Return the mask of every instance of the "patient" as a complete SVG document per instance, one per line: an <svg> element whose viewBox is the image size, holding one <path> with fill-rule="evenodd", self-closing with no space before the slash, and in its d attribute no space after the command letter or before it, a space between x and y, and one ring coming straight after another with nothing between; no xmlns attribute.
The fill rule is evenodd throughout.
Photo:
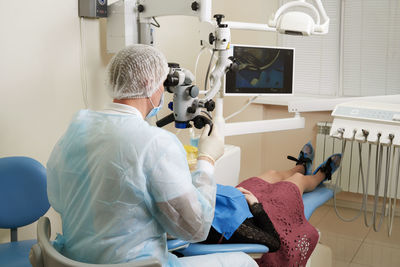
<svg viewBox="0 0 400 267"><path fill-rule="evenodd" d="M325 180L330 180L332 175L340 165L341 154L333 154L313 172L311 171L314 152L311 143L307 143L302 149L297 159L288 155L288 159L296 161L296 166L289 170L283 171L268 171L260 176L247 179L238 185L237 189L244 195L251 213L246 214L245 208L241 207L237 199L233 200L235 208L231 208L227 205L222 204L220 210L225 210L225 215L228 219L218 222L218 200L225 196L221 189L217 190L217 200L215 218L209 234L204 243L254 243L263 244L269 247L271 253L267 253L257 262L262 266L305 266L318 241L319 236L316 230L306 219L304 215L304 208L302 200L302 194L313 190ZM238 214L238 209L245 217L233 231L228 228L232 226L231 218ZM227 214L231 212L230 219ZM222 202L226 201L222 198ZM230 209L228 213L226 209Z"/></svg>

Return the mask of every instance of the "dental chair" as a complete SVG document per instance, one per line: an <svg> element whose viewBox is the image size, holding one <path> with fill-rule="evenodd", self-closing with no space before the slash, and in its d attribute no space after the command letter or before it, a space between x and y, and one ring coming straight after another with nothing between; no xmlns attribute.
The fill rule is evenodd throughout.
<svg viewBox="0 0 400 267"><path fill-rule="evenodd" d="M11 242L0 244L0 266L15 267L20 267L31 266L28 258L30 248L37 240L30 240L18 241L18 228L33 223L46 213L50 206L47 198L46 185L46 170L40 162L28 157L5 157L0 159L0 228L5 228L10 229Z"/></svg>
<svg viewBox="0 0 400 267"><path fill-rule="evenodd" d="M38 243L32 246L29 258L31 263L33 267L162 267L161 263L155 258L144 259L131 262L116 264L91 264L79 262L70 259L64 256L55 249L52 244L49 238L51 234L51 229L50 222L49 218L45 217L41 217L38 222L37 227L37 235Z"/></svg>
<svg viewBox="0 0 400 267"><path fill-rule="evenodd" d="M236 252L240 251L244 252L248 254L254 258L259 258L265 253L269 251L269 247L259 244L203 244L195 243L191 244L186 241L180 240L172 240L168 242L168 247L169 251L175 251L180 254L184 256L193 256L209 254L215 253ZM314 211L315 210L333 197L333 190L322 185L318 187L313 191L303 194L304 212L306 218L308 221Z"/></svg>

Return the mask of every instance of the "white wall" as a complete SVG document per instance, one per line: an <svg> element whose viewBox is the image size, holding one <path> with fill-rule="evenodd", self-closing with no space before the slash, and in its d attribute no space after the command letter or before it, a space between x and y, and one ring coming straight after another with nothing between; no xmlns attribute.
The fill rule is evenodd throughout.
<svg viewBox="0 0 400 267"><path fill-rule="evenodd" d="M297 157L302 146L309 141L311 141L315 149L316 146L316 136L318 132L317 123L321 121L332 121L331 112L325 112L310 112L301 114L305 119L305 128L287 131L264 133L262 140L262 156L263 162L262 171L273 170L286 170L292 168L295 163L287 159L288 154L297 158ZM293 114L288 114L287 107L279 106L266 106L264 109L264 118L273 119L285 118L293 116ZM314 162L315 167L323 162Z"/></svg>
<svg viewBox="0 0 400 267"><path fill-rule="evenodd" d="M73 114L84 107L82 97L80 59L80 38L77 0L69 1L40 0L34 1L9 1L1 0L0 5L3 12L0 18L0 88L1 92L0 105L0 157L19 155L33 157L45 165L53 146L65 130ZM83 29L86 33L86 46L89 108L99 109L110 100L104 90L104 70L111 57L106 54L106 19L99 20L85 20ZM158 32L156 39L157 45L166 55L169 60L179 62L184 67L194 70L195 59L200 48L196 33L192 31L198 22L194 18L171 17L158 19L162 27ZM277 0L269 1L255 0L251 1L252 6L245 5L243 0L214 0L213 13L222 13L226 15L226 19L265 23L277 5ZM242 149L241 178L258 174L263 170L262 147L262 134L227 138L227 143L239 145ZM277 35L270 33L232 31L232 42L259 45L275 45ZM232 121L263 119L263 106L253 105ZM225 113L230 114L244 103L247 98L225 98ZM19 229L19 239L30 239L35 237L35 224ZM49 215L52 222L53 234L61 231L58 217L51 210ZM0 230L0 242L7 242L9 238L9 230ZM199 75L203 76L208 57L201 58ZM203 87L202 77L198 84ZM169 113L164 109L161 115Z"/></svg>
<svg viewBox="0 0 400 267"><path fill-rule="evenodd" d="M36 159L45 165L53 146L65 130L73 114L83 107L80 77L80 39L77 1L53 1L49 0L27 1L2 1L0 6L3 12L0 18L0 59L0 88L1 92L0 105L0 156L28 156ZM104 23L97 20L91 20L84 23L87 34L88 73L90 93L89 95L91 107L98 107L103 105L107 98L103 85L104 69L110 57L105 54L105 35L100 30ZM20 239L33 238L35 234L35 225L21 228L19 233ZM53 232L60 231L57 217L51 211L50 216L53 223ZM0 230L0 242L5 242L9 240L8 230Z"/></svg>

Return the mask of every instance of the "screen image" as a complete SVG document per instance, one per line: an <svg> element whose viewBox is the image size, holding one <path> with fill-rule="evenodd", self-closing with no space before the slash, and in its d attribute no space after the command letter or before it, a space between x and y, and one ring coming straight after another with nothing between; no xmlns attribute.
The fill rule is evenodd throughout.
<svg viewBox="0 0 400 267"><path fill-rule="evenodd" d="M255 47L235 45L233 48L233 56L239 65L239 69L237 72L229 71L226 75L226 83L225 94L292 94L293 72L294 49L285 48Z"/></svg>

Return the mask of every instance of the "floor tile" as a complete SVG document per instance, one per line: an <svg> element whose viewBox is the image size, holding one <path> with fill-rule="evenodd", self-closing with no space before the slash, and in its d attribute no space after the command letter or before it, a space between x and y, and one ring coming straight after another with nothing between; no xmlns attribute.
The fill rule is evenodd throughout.
<svg viewBox="0 0 400 267"><path fill-rule="evenodd" d="M379 232L375 232L374 230L371 230L368 234L365 240L365 242L372 243L378 245L382 245L386 246L393 247L400 249L400 219L399 217L395 217L392 230L392 233L390 237L388 235L387 218L385 218L382 224L382 226Z"/></svg>
<svg viewBox="0 0 400 267"><path fill-rule="evenodd" d="M387 227L387 222L386 217L383 222L381 230L377 233L370 227L366 227L363 216L352 222L345 222L338 218L332 206L324 205L315 211L315 216L310 218L311 223L321 231L321 244L328 246L332 250L333 260L333 267L391 267L400 267L400 218L396 216L392 231L392 235L388 238ZM343 217L348 218L352 217L359 212L356 210L345 208L338 208L339 212ZM371 213L368 214L369 221L371 217Z"/></svg>
<svg viewBox="0 0 400 267"><path fill-rule="evenodd" d="M396 248L379 245L369 243L365 242L361 247L354 259L353 262L358 263L374 266L396 267L400 266L400 249Z"/></svg>
<svg viewBox="0 0 400 267"><path fill-rule="evenodd" d="M327 231L321 232L321 238L320 243L328 247L332 250L333 260L338 261L347 262L345 263L350 263L354 256L356 254L362 243L362 240L355 239L351 236L347 236Z"/></svg>
<svg viewBox="0 0 400 267"><path fill-rule="evenodd" d="M337 260L333 260L332 265L332 267L348 267L349 265L349 263L344 261Z"/></svg>
<svg viewBox="0 0 400 267"><path fill-rule="evenodd" d="M400 249L379 245L364 242L357 253L352 262L362 264L369 266L374 266L396 267L400 266Z"/></svg>
<svg viewBox="0 0 400 267"><path fill-rule="evenodd" d="M309 221L314 227L318 227L318 225L326 215L332 207L327 205L323 205L315 210L309 220Z"/></svg>
<svg viewBox="0 0 400 267"><path fill-rule="evenodd" d="M342 236L347 237L351 237L350 239L363 241L367 235L370 229L364 226L363 218L361 217L356 220L352 222L346 222L341 220L336 214L333 208L329 210L329 211L319 223L317 228L323 233L328 232L332 234L335 233ZM357 213L357 211L352 209L344 208L338 208L339 214L345 218L350 218L354 217Z"/></svg>
<svg viewBox="0 0 400 267"><path fill-rule="evenodd" d="M369 267L369 265L365 265L356 263L351 263L347 266L350 267ZM378 267L382 267L384 266L380 266Z"/></svg>

